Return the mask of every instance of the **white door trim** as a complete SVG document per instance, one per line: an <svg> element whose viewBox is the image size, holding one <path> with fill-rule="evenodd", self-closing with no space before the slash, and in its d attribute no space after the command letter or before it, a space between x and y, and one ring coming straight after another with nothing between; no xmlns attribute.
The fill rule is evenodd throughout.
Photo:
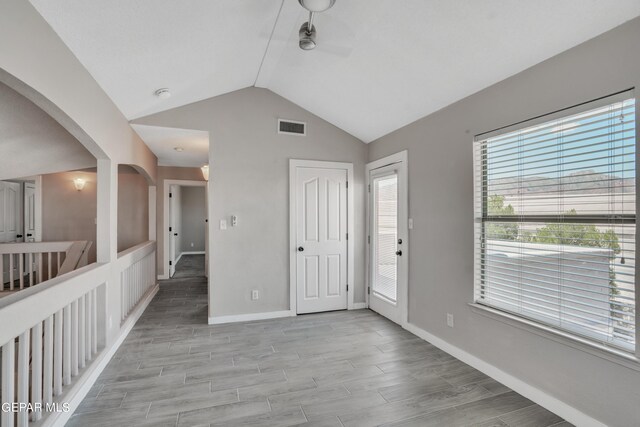
<svg viewBox="0 0 640 427"><path fill-rule="evenodd" d="M366 179L366 185L365 189L367 196L366 219L366 235L370 237L371 215L371 205L370 180L371 171L382 167L396 163L402 163L403 167L398 170L399 179L402 184L399 189L398 218L398 230L403 237L403 254L398 267L402 269L398 282L398 293L403 296L404 303L400 305L401 315L401 326L405 328L408 323L408 284L409 262L409 238L408 219L409 213L408 190L409 185L408 178L408 151L405 150L377 160L367 164L365 169ZM368 290L371 288L371 245L367 240L366 273L366 284L365 295L366 307L369 307L370 297Z"/></svg>
<svg viewBox="0 0 640 427"><path fill-rule="evenodd" d="M354 190L353 190L354 178L353 163L309 160L304 160L290 159L289 166L289 200L290 214L289 218L290 228L290 310L292 315L297 315L297 286L296 267L297 245L296 237L297 233L296 228L296 168L301 167L333 169L347 170L347 181L349 185L347 189L347 231L348 235L347 246L347 281L349 288L347 292L347 310L354 310L355 281L354 258L355 239L354 226Z"/></svg>
<svg viewBox="0 0 640 427"><path fill-rule="evenodd" d="M170 186L173 185L197 187L206 187L207 181L183 180L166 179L164 181L163 192L164 196L163 205L163 217L162 232L165 237L163 247L163 274L158 276L158 280L165 280L169 279L169 271L168 267L170 256L169 238L170 238L168 230L169 226L169 198ZM207 235L204 239L208 239ZM208 213L206 213L207 217L208 219Z"/></svg>

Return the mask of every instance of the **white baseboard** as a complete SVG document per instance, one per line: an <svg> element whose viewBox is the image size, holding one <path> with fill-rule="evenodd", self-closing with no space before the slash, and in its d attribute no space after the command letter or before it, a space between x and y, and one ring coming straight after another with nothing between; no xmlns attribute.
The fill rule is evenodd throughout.
<svg viewBox="0 0 640 427"><path fill-rule="evenodd" d="M353 305L351 309L363 309L367 308L366 303L362 302L360 303L353 303Z"/></svg>
<svg viewBox="0 0 640 427"><path fill-rule="evenodd" d="M186 252L182 252L180 256L185 255L205 255L205 251L184 251Z"/></svg>
<svg viewBox="0 0 640 427"><path fill-rule="evenodd" d="M296 314L289 310L279 311L259 313L254 313L235 315L217 316L209 317L207 322L211 325L215 324L219 324L241 322L270 319L295 316Z"/></svg>
<svg viewBox="0 0 640 427"><path fill-rule="evenodd" d="M52 412L51 415L44 420L41 427L46 427L63 426L67 423L109 362L122 343L128 335L135 324L159 290L159 285L157 284L151 289L150 289L122 325L117 339L112 343L110 347L103 349L92 364L88 366L83 374L75 379L75 384L59 398L61 402L68 402L70 408L69 412Z"/></svg>
<svg viewBox="0 0 640 427"><path fill-rule="evenodd" d="M413 324L407 322L405 329L485 374L502 383L516 392L554 413L562 417L569 422L578 426L605 427L607 426L575 408L515 377L463 350L435 336Z"/></svg>
<svg viewBox="0 0 640 427"><path fill-rule="evenodd" d="M184 253L181 252L177 257L175 260L175 261L176 266L183 255Z"/></svg>

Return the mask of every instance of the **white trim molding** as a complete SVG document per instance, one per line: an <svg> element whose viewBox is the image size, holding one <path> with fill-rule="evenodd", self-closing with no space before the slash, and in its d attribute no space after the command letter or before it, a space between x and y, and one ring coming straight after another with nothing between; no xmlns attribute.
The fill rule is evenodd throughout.
<svg viewBox="0 0 640 427"><path fill-rule="evenodd" d="M165 237L163 244L163 274L157 276L159 280L169 280L169 269L168 269L170 254L170 250L169 246L170 240L168 233L169 225L169 194L171 185L198 187L205 187L205 194L207 190L207 181L183 180L169 179L165 179L163 187L163 217L162 232Z"/></svg>
<svg viewBox="0 0 640 427"><path fill-rule="evenodd" d="M208 324L211 325L231 323L244 322L259 320L264 320L296 316L296 314L290 310L283 310L285 311L280 311L256 313L241 314L235 315L213 316L208 318Z"/></svg>
<svg viewBox="0 0 640 427"><path fill-rule="evenodd" d="M355 286L355 241L357 237L355 232L354 193L354 167L352 163L310 160L305 160L289 159L289 202L290 212L289 216L290 234L290 267L290 311L297 316L297 298L296 257L297 253L296 249L297 245L296 236L296 205L295 201L296 187L295 177L297 167L336 169L343 169L347 171L347 182L352 184L347 190L347 232L348 236L347 245L347 282L349 289L347 292L347 309L350 310L354 309Z"/></svg>
<svg viewBox="0 0 640 427"><path fill-rule="evenodd" d="M459 348L413 324L407 322L404 328L410 332L474 368L505 385L518 393L577 426L606 427L606 425L547 393L503 371L497 367Z"/></svg>
<svg viewBox="0 0 640 427"><path fill-rule="evenodd" d="M364 302L357 302L359 303L354 303L352 309L365 309L367 308L367 304Z"/></svg>

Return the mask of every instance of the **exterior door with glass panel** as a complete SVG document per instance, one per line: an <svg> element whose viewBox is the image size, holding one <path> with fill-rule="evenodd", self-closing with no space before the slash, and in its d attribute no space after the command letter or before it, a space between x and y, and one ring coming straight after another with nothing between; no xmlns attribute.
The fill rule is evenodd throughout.
<svg viewBox="0 0 640 427"><path fill-rule="evenodd" d="M295 178L296 230L296 299L297 313L307 313L347 309L347 182L348 170L338 169L307 167L297 167Z"/></svg>
<svg viewBox="0 0 640 427"><path fill-rule="evenodd" d="M370 268L369 277L369 305L371 309L397 323L401 324L406 301L404 293L399 285L406 275L402 256L406 256L406 237L400 229L403 222L402 193L401 185L407 185L401 181L401 170L405 165L400 162L371 170L369 178L370 191L369 198L369 241L370 255L369 264Z"/></svg>

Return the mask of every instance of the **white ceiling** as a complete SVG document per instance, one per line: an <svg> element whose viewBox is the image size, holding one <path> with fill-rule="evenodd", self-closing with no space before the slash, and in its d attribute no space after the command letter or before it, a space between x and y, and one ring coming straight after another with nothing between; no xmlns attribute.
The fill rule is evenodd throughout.
<svg viewBox="0 0 640 427"><path fill-rule="evenodd" d="M209 163L209 134L205 131L172 128L132 124L132 127L145 142L158 159L158 165L163 166L196 167L200 167ZM182 152L175 151L176 147L184 148Z"/></svg>
<svg viewBox="0 0 640 427"><path fill-rule="evenodd" d="M192 0L187 2L171 0L30 0L129 119L135 118L254 85L267 88L321 117L366 142L373 140L640 15L640 0L337 0L335 6L316 18L319 47L313 51L301 51L297 46L297 29L306 19L306 13L295 0ZM155 89L169 87L174 96L163 101L153 95Z"/></svg>

